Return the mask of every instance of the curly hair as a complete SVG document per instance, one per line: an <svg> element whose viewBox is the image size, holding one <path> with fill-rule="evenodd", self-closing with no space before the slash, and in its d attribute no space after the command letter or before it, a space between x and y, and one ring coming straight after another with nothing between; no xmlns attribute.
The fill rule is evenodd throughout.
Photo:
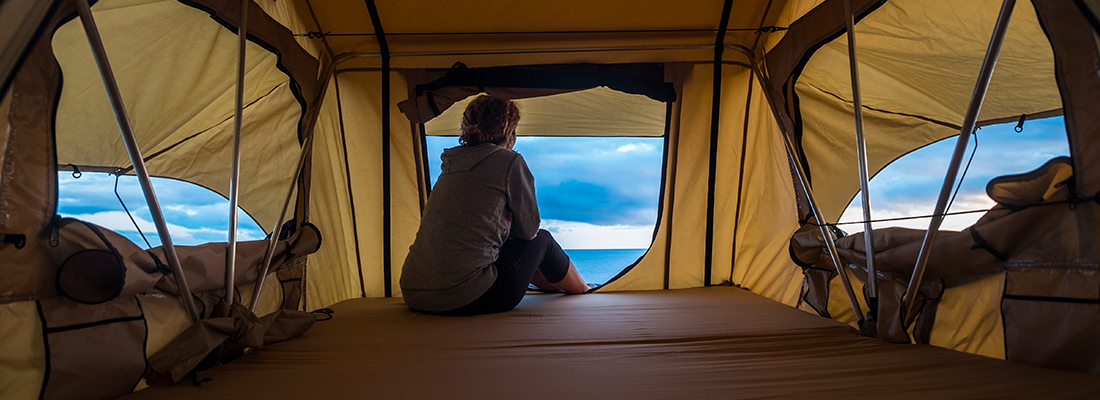
<svg viewBox="0 0 1100 400"><path fill-rule="evenodd" d="M513 101L498 99L483 94L474 98L467 107L464 113L461 125L461 134L459 138L460 145L476 145L484 143L493 143L499 145L507 140L508 136L514 132L519 122L520 114L517 106Z"/></svg>

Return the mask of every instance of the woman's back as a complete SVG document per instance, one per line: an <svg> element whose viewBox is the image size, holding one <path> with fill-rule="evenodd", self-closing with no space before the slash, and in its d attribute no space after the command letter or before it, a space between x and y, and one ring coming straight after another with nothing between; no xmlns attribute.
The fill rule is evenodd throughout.
<svg viewBox="0 0 1100 400"><path fill-rule="evenodd" d="M427 311L445 310L466 304L485 291L496 278L496 271L491 265L496 259L500 247L509 236L528 241L536 235L539 224L538 210L535 198L533 179L520 154L490 143L475 146L462 146L446 150L443 155L443 170L428 200L417 236L404 265L401 280L403 295L410 306Z"/></svg>

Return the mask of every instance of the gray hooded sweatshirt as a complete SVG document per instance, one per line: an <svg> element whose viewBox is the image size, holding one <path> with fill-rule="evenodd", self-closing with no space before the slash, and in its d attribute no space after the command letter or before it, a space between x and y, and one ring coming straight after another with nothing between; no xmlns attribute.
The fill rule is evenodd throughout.
<svg viewBox="0 0 1100 400"><path fill-rule="evenodd" d="M515 152L493 144L487 143L475 146L461 146L445 150L442 156L442 172L428 199L417 234L403 265L400 284L405 302L409 307L423 311L442 312L465 306L480 297L496 280L497 271L494 265L501 246L510 237L529 241L536 236L540 222L532 175L522 157Z"/></svg>

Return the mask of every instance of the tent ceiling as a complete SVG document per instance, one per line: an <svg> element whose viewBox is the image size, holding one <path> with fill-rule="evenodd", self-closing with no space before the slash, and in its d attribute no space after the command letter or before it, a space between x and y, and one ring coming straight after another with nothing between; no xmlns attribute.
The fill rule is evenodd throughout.
<svg viewBox="0 0 1100 400"><path fill-rule="evenodd" d="M377 2L378 12L394 67L448 67L457 60L472 66L512 65L577 62L686 61L707 61L713 58L713 45L721 19L723 0L713 0L686 2L612 0L606 1L556 0L518 3L504 0L465 0L445 2L415 0L396 2ZM330 33L326 40L333 54L358 53L378 54L380 50L365 0L341 0L310 3L321 32ZM766 1L736 3L731 13L726 42L752 48L757 42L758 35L755 30L777 19L781 8ZM345 67L379 67L380 57L355 59ZM563 49L588 49L592 48L642 48L642 51L559 51ZM505 54L468 54L511 51Z"/></svg>

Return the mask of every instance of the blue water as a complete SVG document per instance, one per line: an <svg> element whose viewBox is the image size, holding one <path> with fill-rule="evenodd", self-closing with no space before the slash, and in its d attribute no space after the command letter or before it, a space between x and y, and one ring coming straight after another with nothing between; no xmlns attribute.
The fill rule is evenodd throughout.
<svg viewBox="0 0 1100 400"><path fill-rule="evenodd" d="M565 251L572 261L585 281L594 284L604 284L627 267L633 264L645 253L646 249L601 249L597 250L587 249L582 250L574 249L566 249Z"/></svg>

